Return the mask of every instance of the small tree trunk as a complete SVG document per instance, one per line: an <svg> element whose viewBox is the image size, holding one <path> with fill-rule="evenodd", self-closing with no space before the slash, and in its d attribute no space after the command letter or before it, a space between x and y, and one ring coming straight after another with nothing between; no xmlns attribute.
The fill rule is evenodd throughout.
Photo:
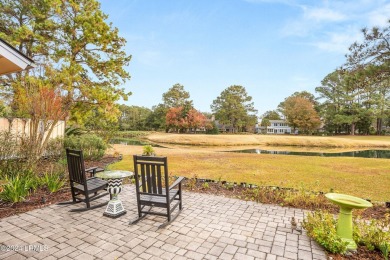
<svg viewBox="0 0 390 260"><path fill-rule="evenodd" d="M354 135L355 133L355 123L352 123L351 126L351 135Z"/></svg>
<svg viewBox="0 0 390 260"><path fill-rule="evenodd" d="M377 135L380 135L381 134L382 126L382 118L377 118Z"/></svg>

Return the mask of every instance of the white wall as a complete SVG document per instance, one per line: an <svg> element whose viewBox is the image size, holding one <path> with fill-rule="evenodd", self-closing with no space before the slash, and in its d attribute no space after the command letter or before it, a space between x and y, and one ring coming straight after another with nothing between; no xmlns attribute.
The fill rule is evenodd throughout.
<svg viewBox="0 0 390 260"><path fill-rule="evenodd" d="M10 120L6 118L0 118L0 131L11 131L11 133L18 136L23 135L29 135L29 133L30 119L26 119L16 118L10 119ZM50 138L63 137L64 137L65 129L65 121L59 121L55 126L52 133L51 132Z"/></svg>

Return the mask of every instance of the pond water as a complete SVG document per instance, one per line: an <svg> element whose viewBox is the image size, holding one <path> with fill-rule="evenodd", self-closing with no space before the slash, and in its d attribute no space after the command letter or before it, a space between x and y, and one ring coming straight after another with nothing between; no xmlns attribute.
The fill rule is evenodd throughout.
<svg viewBox="0 0 390 260"><path fill-rule="evenodd" d="M229 151L231 152L244 153L267 154L273 154L290 155L311 156L334 157L352 157L373 158L383 158L390 159L390 150L362 150L358 151L340 152L313 152L291 151L280 151L272 150L252 149L248 149L244 150Z"/></svg>
<svg viewBox="0 0 390 260"><path fill-rule="evenodd" d="M163 146L151 143L146 141L142 141L134 139L124 138L114 138L110 140L110 144L116 144L131 145L135 145L139 146L150 145L154 147L163 147Z"/></svg>

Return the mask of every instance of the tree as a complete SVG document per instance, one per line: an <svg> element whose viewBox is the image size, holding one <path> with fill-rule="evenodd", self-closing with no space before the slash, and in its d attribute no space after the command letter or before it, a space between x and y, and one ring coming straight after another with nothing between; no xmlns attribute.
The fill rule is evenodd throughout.
<svg viewBox="0 0 390 260"><path fill-rule="evenodd" d="M183 106L188 108L188 110L193 107L193 101L189 99L191 97L190 96L189 92L185 91L183 86L177 83L178 84L173 85L168 91L163 94L163 103L166 107L170 108L175 107L179 107Z"/></svg>
<svg viewBox="0 0 390 260"><path fill-rule="evenodd" d="M186 117L188 112L193 108L193 102L190 98L189 92L185 91L183 86L177 83L178 84L173 85L169 90L162 95L163 103L153 107L151 113L146 120L146 125L151 128L156 130L164 128L167 133L169 130L169 126L166 124L167 120L166 121L168 110L171 108L175 108L182 107L181 112L181 117Z"/></svg>
<svg viewBox="0 0 390 260"><path fill-rule="evenodd" d="M169 129L166 124L166 117L168 109L167 107L166 107L162 104L158 104L157 106L153 106L152 108L152 112L147 116L146 121L146 126L150 129L157 130L155 131L164 129L167 132Z"/></svg>
<svg viewBox="0 0 390 260"><path fill-rule="evenodd" d="M144 107L134 106L120 105L118 109L122 112L118 120L120 130L148 130L148 127L146 125L146 121L148 117L152 111L148 108Z"/></svg>
<svg viewBox="0 0 390 260"><path fill-rule="evenodd" d="M2 78L3 94L10 99L11 106L14 111L18 111L18 96L26 86L27 77L33 77L46 80L46 84L59 89L64 101L63 108L70 111L70 120L82 126L97 111L99 116L108 120L115 121L119 112L114 103L122 97L125 101L130 94L117 87L131 77L124 69L131 59L124 51L125 39L118 35L118 30L106 22L107 16L100 9L100 4L95 0L62 0L2 0L0 4L0 36L6 40L33 59L38 65L37 69Z"/></svg>
<svg viewBox="0 0 390 260"><path fill-rule="evenodd" d="M293 127L294 131L298 128L306 133L311 132L319 127L321 123L320 119L317 113L314 108L314 104L307 99L303 97L297 96L293 96L286 99L284 103L283 113L286 117L288 124Z"/></svg>
<svg viewBox="0 0 390 260"><path fill-rule="evenodd" d="M232 125L235 132L239 130L243 130L248 124L253 123L255 115L257 111L254 107L254 103L250 101L252 101L252 97L248 95L244 87L237 85L233 85L222 91L220 95L212 102L211 108L217 120L224 124L228 124Z"/></svg>
<svg viewBox="0 0 390 260"><path fill-rule="evenodd" d="M28 151L29 155L27 159L29 164L32 166L38 160L45 150L54 127L58 122L60 120L64 120L67 115L67 111L63 109L63 99L58 89L53 89L50 85L43 85L44 81L39 80L37 81L33 78L29 78L29 88L25 88L18 96L19 112L23 111L24 115L30 118L29 137L23 137L23 144Z"/></svg>
<svg viewBox="0 0 390 260"><path fill-rule="evenodd" d="M197 129L202 128L206 128L208 129L212 127L212 125L207 123L207 119L205 115L195 109L190 109L187 114L183 114L184 107L174 107L169 109L166 115L166 125L170 128L172 128L176 131L186 132L189 129L196 132Z"/></svg>
<svg viewBox="0 0 390 260"><path fill-rule="evenodd" d="M363 42L356 42L349 47L350 53L346 55L347 61L343 68L356 75L356 79L362 82L365 82L365 92L367 95L365 103L368 104L374 118L376 118L376 124L377 134L380 134L383 123L389 113L389 105L390 86L389 82L390 74L390 21L389 19L387 27L380 28L374 27L370 30L366 28L362 29L363 37L364 37Z"/></svg>
<svg viewBox="0 0 390 260"><path fill-rule="evenodd" d="M174 128L175 132L177 132L181 129L188 128L188 126L182 117L182 115L183 107L171 107L173 108L169 108L166 114L166 124L168 128Z"/></svg>
<svg viewBox="0 0 390 260"><path fill-rule="evenodd" d="M271 111L267 111L260 117L264 119L275 120L281 120L281 118L279 114L276 110L269 110Z"/></svg>
<svg viewBox="0 0 390 260"><path fill-rule="evenodd" d="M187 119L189 128L195 131L200 128L209 128L212 126L208 124L207 123L207 119L205 115L195 109L191 109L187 114Z"/></svg>
<svg viewBox="0 0 390 260"><path fill-rule="evenodd" d="M315 96L309 92L305 91L300 91L302 92L295 92L290 96L288 97L301 97L311 102L314 106L314 107L318 113L319 110L318 107L319 103L316 100ZM278 104L278 109L279 111L283 111L284 109L285 102L283 101L284 102L280 102L279 106Z"/></svg>
<svg viewBox="0 0 390 260"><path fill-rule="evenodd" d="M343 109L345 105L345 88L344 77L342 71L336 70L325 77L321 82L322 85L316 88L315 91L320 94L320 99L324 100L320 107L321 115L324 121L324 126L329 132L338 134L342 131L341 127L343 123L343 120L336 120L337 115L343 115Z"/></svg>

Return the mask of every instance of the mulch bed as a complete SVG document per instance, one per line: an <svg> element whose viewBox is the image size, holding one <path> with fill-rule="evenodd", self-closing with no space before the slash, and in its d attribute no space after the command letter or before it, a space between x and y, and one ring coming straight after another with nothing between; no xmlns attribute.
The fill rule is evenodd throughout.
<svg viewBox="0 0 390 260"><path fill-rule="evenodd" d="M0 219L19 214L35 209L40 208L63 201L67 201L71 200L71 195L69 187L65 187L55 193L51 193L46 189L39 189L28 197L25 201L18 203L5 203L0 201ZM184 189L189 191L241 199L248 200L245 195L248 188L236 185L228 189L219 183L209 182L206 189L203 182L187 180L185 182ZM337 260L349 259L358 260L371 260L384 259L381 252L368 250L366 247L359 246L359 247L356 253L350 255L344 256L332 254L328 254L328 259ZM375 206L362 211L355 211L356 213L361 215L361 217L369 219L373 218L378 219L382 218L390 211L384 206ZM105 168L106 166L119 160L119 157L108 157L108 156L98 161L86 161L85 166L86 168L94 166ZM326 209L333 213L337 213L339 209L331 206ZM276 200L272 202L272 195L267 202L273 204L281 204L281 201ZM316 208L305 205L304 209L311 210L316 210ZM42 162L42 167L45 167L46 162Z"/></svg>
<svg viewBox="0 0 390 260"><path fill-rule="evenodd" d="M35 209L44 207L53 204L63 201L67 201L71 199L71 195L70 191L68 187L62 189L55 193L51 193L45 189L40 189L35 192L28 197L25 201L17 203L4 203L0 202L0 219L14 215L19 214Z"/></svg>
<svg viewBox="0 0 390 260"><path fill-rule="evenodd" d="M212 182L208 182L208 188L204 188L204 182L193 182L189 185L190 180L187 179L185 182L184 189L193 192L223 196L231 198L236 198L244 200L250 200L245 195L247 190L251 188L239 186L238 184L229 189L225 188L221 183ZM361 218L368 219L381 219L385 218L385 215L390 213L390 209L385 207L384 205L374 205L373 207L362 210L354 210L354 215L360 215ZM324 195L317 195L324 200L324 204L322 209L324 209L336 215L339 211L338 207L328 202ZM276 204L281 205L283 201L277 198L275 199L271 196L263 203L272 204ZM307 205L300 205L298 208L314 211L319 209L316 205L305 204ZM294 207L293 205L285 204L281 206L287 206Z"/></svg>
<svg viewBox="0 0 390 260"><path fill-rule="evenodd" d="M371 251L367 249L367 248L363 246L359 246L356 253L346 256L337 255L329 253L328 255L328 259L331 260L351 260L383 260L384 258L381 252L377 251Z"/></svg>

